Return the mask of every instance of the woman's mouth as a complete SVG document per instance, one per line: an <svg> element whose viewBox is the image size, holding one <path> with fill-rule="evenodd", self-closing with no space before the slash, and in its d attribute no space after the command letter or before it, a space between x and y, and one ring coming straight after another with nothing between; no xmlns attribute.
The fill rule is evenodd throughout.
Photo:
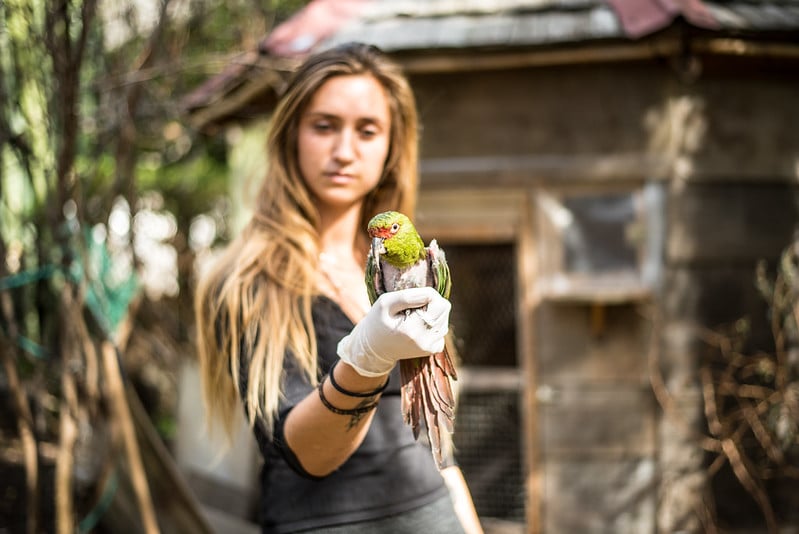
<svg viewBox="0 0 799 534"><path fill-rule="evenodd" d="M349 183L355 179L354 175L348 173L336 172L330 172L325 175L334 183Z"/></svg>

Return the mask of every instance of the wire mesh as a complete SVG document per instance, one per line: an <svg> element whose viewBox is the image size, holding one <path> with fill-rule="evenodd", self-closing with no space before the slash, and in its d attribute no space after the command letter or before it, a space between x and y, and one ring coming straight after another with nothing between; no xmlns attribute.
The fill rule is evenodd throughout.
<svg viewBox="0 0 799 534"><path fill-rule="evenodd" d="M519 407L519 394L515 392L490 392L470 393L466 391L460 395L454 438L457 459L469 486L479 516L522 522L525 516L525 502L524 479L521 462L521 431Z"/></svg>
<svg viewBox="0 0 799 534"><path fill-rule="evenodd" d="M452 305L451 322L462 364L472 366L516 366L515 297L514 250L511 244L446 245L445 249L453 282L451 298Z"/></svg>
<svg viewBox="0 0 799 534"><path fill-rule="evenodd" d="M453 280L451 319L462 365L469 366L471 372L490 375L495 367L515 368L517 364L516 327L515 252L512 244L489 244L469 245L445 245ZM519 391L510 391L506 388L471 390L465 382L460 392L454 439L457 459L469 486L479 515L483 518L493 518L523 523L525 515L524 475L522 469L520 396Z"/></svg>

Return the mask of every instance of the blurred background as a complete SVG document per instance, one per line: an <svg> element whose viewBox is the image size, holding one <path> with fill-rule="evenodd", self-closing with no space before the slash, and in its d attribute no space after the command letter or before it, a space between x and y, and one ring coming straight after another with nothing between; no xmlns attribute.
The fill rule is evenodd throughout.
<svg viewBox="0 0 799 534"><path fill-rule="evenodd" d="M206 429L196 359L192 297L198 275L245 222L267 162L262 154L270 115L292 70L311 52L354 39L379 45L405 68L416 94L421 122L421 191L416 223L425 241L436 237L449 256L454 281L452 322L462 359L455 441L457 454L487 533L799 532L799 242L795 236L799 219L799 2L792 0L5 0L0 12L0 532L256 532L258 454L246 425L231 443Z"/></svg>

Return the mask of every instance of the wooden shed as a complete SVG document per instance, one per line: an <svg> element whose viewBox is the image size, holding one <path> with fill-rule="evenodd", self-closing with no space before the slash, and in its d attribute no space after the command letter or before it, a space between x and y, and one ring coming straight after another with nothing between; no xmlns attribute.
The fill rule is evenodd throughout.
<svg viewBox="0 0 799 534"><path fill-rule="evenodd" d="M794 238L799 216L799 4L794 0L773 1L581 0L316 0L229 68L187 99L188 118L209 134L233 124L241 126L268 115L288 72L307 52L345 41L373 42L405 66L415 90L423 129L421 147L421 195L417 221L424 239L437 238L446 250L453 268L453 323L462 353L461 403L455 437L460 462L489 532L600 533L699 532L717 523L729 531L766 532L766 525L799 525L798 442L788 443L768 482L753 477L748 489L741 429L716 428L707 415L712 403L702 375L709 345L702 333L749 317L751 326L745 350L775 352L766 303L754 283L758 260L773 266ZM799 380L794 356L792 381Z"/></svg>

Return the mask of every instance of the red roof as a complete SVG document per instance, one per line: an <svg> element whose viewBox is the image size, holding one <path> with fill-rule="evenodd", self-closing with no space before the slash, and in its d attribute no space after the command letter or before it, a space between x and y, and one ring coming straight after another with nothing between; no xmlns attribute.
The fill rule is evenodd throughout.
<svg viewBox="0 0 799 534"><path fill-rule="evenodd" d="M669 25L677 16L683 16L690 23L698 27L712 29L718 26L717 22L701 0L606 0L616 13L627 36L631 38L638 38L655 32Z"/></svg>
<svg viewBox="0 0 799 534"><path fill-rule="evenodd" d="M260 53L276 56L290 57L301 56L308 54L312 48L361 14L366 6L374 0L312 0L305 7L279 26L263 39L259 46Z"/></svg>

